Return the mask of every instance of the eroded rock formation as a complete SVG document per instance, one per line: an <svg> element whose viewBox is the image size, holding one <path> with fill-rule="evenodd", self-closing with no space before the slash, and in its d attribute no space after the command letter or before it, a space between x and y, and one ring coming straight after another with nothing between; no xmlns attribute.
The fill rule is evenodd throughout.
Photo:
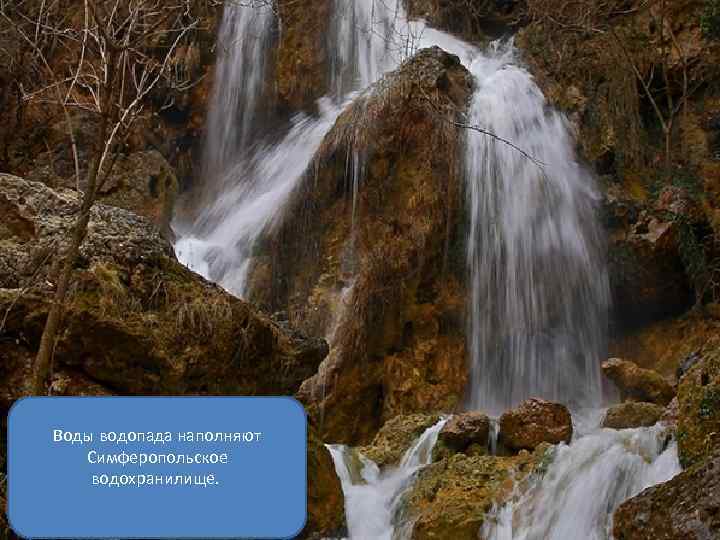
<svg viewBox="0 0 720 540"><path fill-rule="evenodd" d="M287 312L291 323L314 335L333 334L333 350L317 376L304 384L300 395L314 416L324 418L319 426L324 438L340 442L368 442L383 420L403 413L449 411L458 403L466 383L463 326L462 266L461 243L455 225L461 206L459 196L461 187L455 155L462 133L452 122L465 107L472 85L470 76L455 57L436 48L424 50L372 87L340 116L321 147L285 213L286 220L266 242L251 278L252 299L271 308ZM362 185L354 196L352 168L362 171L355 180Z"/></svg>

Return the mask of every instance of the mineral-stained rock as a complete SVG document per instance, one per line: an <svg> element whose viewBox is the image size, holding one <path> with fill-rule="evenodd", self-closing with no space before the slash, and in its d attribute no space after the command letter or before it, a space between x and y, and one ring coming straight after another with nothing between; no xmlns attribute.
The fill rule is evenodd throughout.
<svg viewBox="0 0 720 540"><path fill-rule="evenodd" d="M305 529L305 535L320 538L339 537L345 521L344 512L344 499L341 485L336 473L331 455L318 436L314 427L309 425L308 434L308 463L307 467L308 489L308 517Z"/></svg>
<svg viewBox="0 0 720 540"><path fill-rule="evenodd" d="M303 384L300 396L318 422L325 440L355 444L368 444L383 422L401 414L451 412L462 397L467 378L463 316L465 295L461 284L464 277L463 236L458 226L463 210L457 154L464 133L453 123L467 106L473 79L456 57L434 48L421 51L364 93L337 119L291 198L280 222L259 248L247 282L251 283L250 300L267 306L271 312L284 311L292 324L311 335L332 335L332 351L317 376ZM355 185L351 171L358 172Z"/></svg>
<svg viewBox="0 0 720 540"><path fill-rule="evenodd" d="M700 462L712 454L720 445L720 337L716 336L699 352L700 360L691 367L681 379L678 389L678 418L677 435L680 460L683 467L689 467Z"/></svg>
<svg viewBox="0 0 720 540"><path fill-rule="evenodd" d="M674 387L655 371L638 367L636 363L617 358L611 358L602 364L602 370L606 377L613 381L620 391L622 399L654 403L663 406L668 405L675 395Z"/></svg>
<svg viewBox="0 0 720 540"><path fill-rule="evenodd" d="M658 422L664 414L665 410L662 406L652 403L632 402L628 402L615 405L609 408L603 421L602 427L616 429L624 429L651 426Z"/></svg>
<svg viewBox="0 0 720 540"><path fill-rule="evenodd" d="M386 422L374 438L370 445L360 448L361 453L372 460L380 467L397 464L404 454L424 431L439 421L439 416L433 415L414 414L416 415L400 415Z"/></svg>
<svg viewBox="0 0 720 540"><path fill-rule="evenodd" d="M486 518L493 505L502 503L529 474L545 464L551 455L547 445L542 445L532 454L524 452L512 457L505 457L456 454L428 466L419 473L416 482L406 495L400 520L406 523L414 522L412 533L412 540L446 539L451 540L476 540Z"/></svg>
<svg viewBox="0 0 720 540"><path fill-rule="evenodd" d="M477 445L481 447L486 448L488 444L490 427L490 421L487 415L480 412L468 412L453 416L443 427L439 434L438 441L447 448L456 452L462 452L472 445Z"/></svg>
<svg viewBox="0 0 720 540"><path fill-rule="evenodd" d="M93 209L87 235L74 271L71 292L67 301L62 328L55 351L55 369L75 371L118 393L135 394L293 394L302 381L314 373L328 350L324 340L310 340L285 331L247 305L177 263L171 247L147 220L115 207L96 205ZM30 357L38 344L54 287L51 266L58 257L58 247L65 244L79 205L77 193L67 190L55 191L40 183L28 182L14 176L0 175L0 204L5 218L0 229L0 288L0 313L7 314L1 348L23 348ZM12 374L0 381L0 392L10 397L22 394L22 388L5 388L5 383L14 379ZM13 363L20 370L27 368L27 360Z"/></svg>
<svg viewBox="0 0 720 540"><path fill-rule="evenodd" d="M564 405L536 398L530 398L516 408L506 412L501 417L499 423L499 441L506 447L512 450L532 450L544 443L554 444L569 443L572 437L573 429L571 416L568 410Z"/></svg>
<svg viewBox="0 0 720 540"><path fill-rule="evenodd" d="M720 459L720 455L716 455L695 465L667 482L647 489L638 495L623 503L614 514L613 534L616 540L711 540L720 538Z"/></svg>

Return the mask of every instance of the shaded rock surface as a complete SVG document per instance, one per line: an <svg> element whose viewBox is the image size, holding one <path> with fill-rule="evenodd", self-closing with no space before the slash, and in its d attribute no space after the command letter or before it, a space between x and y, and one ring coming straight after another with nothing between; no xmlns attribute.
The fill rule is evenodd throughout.
<svg viewBox="0 0 720 540"><path fill-rule="evenodd" d="M636 363L617 358L611 358L602 364L602 370L606 377L613 381L620 391L622 399L654 403L663 406L668 405L675 395L675 391L670 383L654 370L639 368Z"/></svg>
<svg viewBox="0 0 720 540"><path fill-rule="evenodd" d="M464 110L472 87L471 77L455 57L436 48L423 50L364 93L338 118L288 204L284 220L259 249L249 279L251 300L273 311L287 312L290 322L311 335L336 335L330 355L317 376L303 385L300 395L314 417L322 417L322 435L325 440L355 444L368 443L384 421L400 414L450 412L461 398L467 378L463 317L464 310L462 237L455 224L462 209L456 153L461 133L451 122ZM350 175L352 155L358 158L358 191L354 198Z"/></svg>
<svg viewBox="0 0 720 540"><path fill-rule="evenodd" d="M622 504L614 514L613 535L618 540L711 540L720 538L720 455L716 455L683 472L668 482L649 488Z"/></svg>
<svg viewBox="0 0 720 540"><path fill-rule="evenodd" d="M376 435L370 445L359 448L360 452L381 467L388 465L397 465L404 454L424 431L439 421L439 415L430 415L416 414L406 416L400 415L386 422Z"/></svg>
<svg viewBox="0 0 720 540"><path fill-rule="evenodd" d="M506 412L499 419L499 442L511 450L532 450L544 443L554 444L569 443L572 437L573 429L571 416L568 410L564 405L536 398L532 398L522 403L516 408Z"/></svg>
<svg viewBox="0 0 720 540"><path fill-rule="evenodd" d="M616 429L625 429L652 426L660 420L665 412L665 408L659 405L651 403L633 402L627 402L610 407L605 416L602 423L602 427Z"/></svg>
<svg viewBox="0 0 720 540"><path fill-rule="evenodd" d="M308 433L308 462L307 466L308 492L308 515L305 530L305 536L301 535L301 538L339 537L345 522L343 493L339 478L337 476L332 458L328 450L318 437L314 426L309 426Z"/></svg>

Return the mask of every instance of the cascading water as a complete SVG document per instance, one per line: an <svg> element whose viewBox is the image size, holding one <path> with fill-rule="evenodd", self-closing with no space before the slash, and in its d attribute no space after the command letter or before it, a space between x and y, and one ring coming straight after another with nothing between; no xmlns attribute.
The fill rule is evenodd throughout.
<svg viewBox="0 0 720 540"><path fill-rule="evenodd" d="M496 414L530 396L547 397L579 407L596 407L601 399L598 363L603 356L608 298L607 276L602 260L602 236L595 213L598 198L592 178L577 161L566 119L550 110L532 77L520 64L511 40L483 50L407 17L402 0L335 0L327 45L330 74L326 97L320 100L318 116L298 115L272 139L256 137L266 56L275 19L273 12L227 5L218 43L238 45L220 54L208 120L208 141L203 168L209 200L194 223L176 223L178 257L191 267L239 296L246 293L246 277L256 244L283 213L284 206L330 128L351 99L420 48L436 45L458 56L474 77L476 86L466 122L495 135L466 131L465 166L468 217L467 256L469 275L468 342L471 359L470 406ZM662 453L656 428L622 431L599 430L596 423L591 430L582 430L570 446L560 446L546 475L523 496L498 510L497 523L484 533L495 540L555 538L608 538L608 523L613 509L625 498L678 472L674 445ZM395 471L382 471L365 460L359 476L347 466L348 450L338 446L330 447L345 493L349 531L352 540L387 539L410 532L412 524L394 524L397 502L419 468L428 463L441 423L424 433ZM360 188L365 167L361 152L348 152L347 174L354 196Z"/></svg>
<svg viewBox="0 0 720 540"><path fill-rule="evenodd" d="M345 497L347 525L350 538L354 540L390 540L397 539L396 531L405 530L409 532L412 524L398 523L397 513L402 495L412 482L413 477L418 470L431 462L433 448L446 419L442 419L423 433L405 453L399 465L395 468L381 472L375 463L361 455L357 457L361 466L357 471L351 450L341 445L333 445L329 446Z"/></svg>
<svg viewBox="0 0 720 540"><path fill-rule="evenodd" d="M576 439L571 445L561 445L556 449L554 460L543 477L516 500L496 510L494 518L487 521L481 537L487 540L565 540L571 538L587 540L606 540L612 537L612 514L622 502L648 487L668 480L680 472L676 445L673 441L665 448L667 433L665 427L655 427L623 430L597 429Z"/></svg>
<svg viewBox="0 0 720 540"><path fill-rule="evenodd" d="M513 46L501 46L475 59L470 67L477 84L470 109L469 124L483 127L497 136L512 142L512 146L492 137L467 135L466 174L469 203L468 259L471 291L469 336L471 360L471 405L497 414L533 395L584 406L597 406L601 403L599 361L603 356L609 298L607 276L602 255L602 234L595 212L598 200L592 177L576 161L573 142L563 116L547 109L545 99L529 73L518 65Z"/></svg>

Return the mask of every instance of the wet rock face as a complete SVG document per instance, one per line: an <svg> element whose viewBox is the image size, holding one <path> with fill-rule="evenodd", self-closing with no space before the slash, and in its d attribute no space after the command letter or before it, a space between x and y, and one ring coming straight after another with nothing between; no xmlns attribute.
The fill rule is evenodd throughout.
<svg viewBox="0 0 720 540"><path fill-rule="evenodd" d="M453 416L443 427L439 434L438 441L447 448L455 452L463 452L472 445L476 445L482 448L487 448L489 439L490 425L490 421L487 415L479 412L469 412Z"/></svg>
<svg viewBox="0 0 720 540"><path fill-rule="evenodd" d="M499 442L511 450L532 450L544 443L554 444L569 443L573 435L572 419L567 407L561 404L531 397L516 408L506 412L501 417L499 423Z"/></svg>
<svg viewBox="0 0 720 540"><path fill-rule="evenodd" d="M613 535L618 540L708 540L720 538L720 456L716 455L683 472L668 482L652 487L623 503L614 514Z"/></svg>
<svg viewBox="0 0 720 540"><path fill-rule="evenodd" d="M93 208L87 236L73 275L73 284L56 350L56 371L74 371L120 394L293 394L303 380L314 373L327 352L326 342L289 334L247 305L178 264L171 247L149 221L119 208L97 205ZM27 182L14 176L0 175L0 201L11 225L0 227L0 313L10 308L3 334L9 337L0 346L14 348L15 367L19 370L29 369L27 358L32 356L38 344L54 286L50 270L58 249L66 242L80 204L76 193L68 190L55 191L40 183ZM1 393L9 397L22 395L22 387L5 388L5 382L14 380L14 373L0 381Z"/></svg>
<svg viewBox="0 0 720 540"><path fill-rule="evenodd" d="M602 424L602 427L616 429L623 429L643 427L648 427L654 425L663 417L665 410L662 406L651 403L631 402L611 406L608 410Z"/></svg>
<svg viewBox="0 0 720 540"><path fill-rule="evenodd" d="M675 389L660 374L655 371L638 367L635 363L617 358L612 358L602 364L602 370L605 376L615 383L620 391L623 400L629 400L647 402L664 406L668 405L675 395Z"/></svg>
<svg viewBox="0 0 720 540"><path fill-rule="evenodd" d="M720 445L720 341L717 336L699 354L701 359L686 372L680 381L678 389L678 417L677 436L680 462L683 467L689 467L699 463L713 453Z"/></svg>
<svg viewBox="0 0 720 540"><path fill-rule="evenodd" d="M333 442L367 445L384 421L399 415L453 410L463 394L467 378L464 331L464 261L460 223L462 179L458 173L457 155L462 132L452 123L465 108L472 88L472 78L456 57L434 48L423 50L358 98L336 121L291 199L282 222L258 250L258 257L248 279L252 285L249 298L273 311L286 312L291 323L309 334L332 336L332 351L317 376L303 385L300 395L312 415L323 418L322 437ZM360 174L354 196L352 172L355 155Z"/></svg>
<svg viewBox="0 0 720 540"><path fill-rule="evenodd" d="M359 449L361 453L381 467L398 464L405 453L422 433L439 421L439 417L435 415L429 415L415 414L417 415L398 416L386 422L374 438L371 444Z"/></svg>

